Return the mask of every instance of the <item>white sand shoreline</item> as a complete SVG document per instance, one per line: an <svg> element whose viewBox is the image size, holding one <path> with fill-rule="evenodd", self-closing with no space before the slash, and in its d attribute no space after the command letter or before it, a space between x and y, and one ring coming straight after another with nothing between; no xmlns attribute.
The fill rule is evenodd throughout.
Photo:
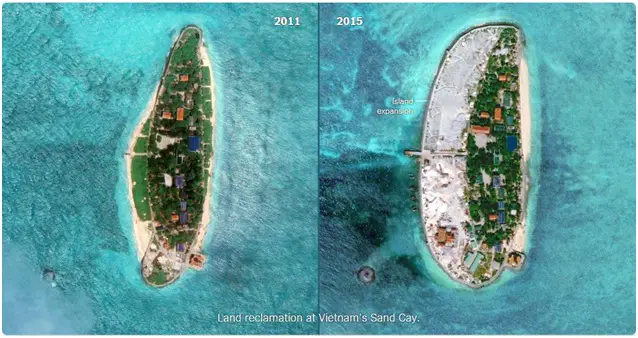
<svg viewBox="0 0 638 338"><path fill-rule="evenodd" d="M529 73L527 63L525 58L521 55L519 70L519 89L520 95L519 99L520 105L520 133L521 141L523 173L522 192L522 206L521 225L515 231L512 241L512 249L517 251L524 252L526 240L526 212L529 189L529 164L531 152L531 117Z"/></svg>
<svg viewBox="0 0 638 338"><path fill-rule="evenodd" d="M132 178L132 156L133 158L135 144L142 131L144 125L152 113L155 103L157 95L157 87L156 87L150 100L142 114L141 121L137 124L130 140L125 158L126 162L127 182L128 196L129 202L132 208L133 229L137 252L138 260L141 261L152 237L152 232L149 228L150 221L142 221L138 216L137 210L134 201L132 189L134 184Z"/></svg>
<svg viewBox="0 0 638 338"><path fill-rule="evenodd" d="M211 201L213 188L212 185L213 174L215 145L214 141L216 132L216 103L214 75L213 68L208 53L203 36L202 37L202 43L199 48L199 53L202 60L202 67L208 67L211 83L210 87L211 91L211 96L212 114L210 120L213 127L212 140L208 140L212 143L212 149L210 163L208 170L208 178L206 182L207 188L207 193L204 202L202 218L200 227L198 229L194 243L193 252L200 252L203 246L203 242L208 229L208 224L210 223L211 213Z"/></svg>

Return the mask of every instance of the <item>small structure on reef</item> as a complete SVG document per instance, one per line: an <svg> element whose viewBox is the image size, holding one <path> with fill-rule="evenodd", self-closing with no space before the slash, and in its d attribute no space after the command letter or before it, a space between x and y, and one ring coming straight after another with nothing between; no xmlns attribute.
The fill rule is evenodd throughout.
<svg viewBox="0 0 638 338"><path fill-rule="evenodd" d="M364 266L358 271L357 276L359 280L360 281L367 284L370 283L374 282L376 278L376 274L375 270L371 267L367 266Z"/></svg>
<svg viewBox="0 0 638 338"><path fill-rule="evenodd" d="M50 282L52 287L56 287L57 285L55 278L56 278L55 271L49 268L44 268L42 271L42 280L49 282Z"/></svg>

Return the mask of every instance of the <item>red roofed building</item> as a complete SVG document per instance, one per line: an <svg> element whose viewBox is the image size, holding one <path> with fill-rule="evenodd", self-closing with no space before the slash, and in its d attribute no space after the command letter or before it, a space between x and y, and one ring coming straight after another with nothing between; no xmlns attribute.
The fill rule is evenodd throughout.
<svg viewBox="0 0 638 338"><path fill-rule="evenodd" d="M488 112L484 111L482 112L481 112L479 116L481 117L479 118L486 119L490 118L490 114Z"/></svg>
<svg viewBox="0 0 638 338"><path fill-rule="evenodd" d="M489 220L491 221L495 221L497 219L497 215L495 214L490 214L489 216Z"/></svg>
<svg viewBox="0 0 638 338"><path fill-rule="evenodd" d="M183 74L179 76L179 81L182 82L188 82L189 80L189 75L185 74Z"/></svg>
<svg viewBox="0 0 638 338"><path fill-rule="evenodd" d="M184 110L183 108L179 108L177 111L177 118L175 118L179 121L183 121L184 119Z"/></svg>
<svg viewBox="0 0 638 338"><path fill-rule="evenodd" d="M506 74L501 74L498 76L498 80L501 82L503 82L507 81L508 78Z"/></svg>
<svg viewBox="0 0 638 338"><path fill-rule="evenodd" d="M437 242L441 245L445 243L447 238L446 231L447 230L443 227L439 227L437 230Z"/></svg>
<svg viewBox="0 0 638 338"><path fill-rule="evenodd" d="M494 120L500 122L502 121L502 108L500 107L496 107L494 111Z"/></svg>
<svg viewBox="0 0 638 338"><path fill-rule="evenodd" d="M165 111L164 113L163 111L162 118L165 119L172 119L173 117L171 112Z"/></svg>
<svg viewBox="0 0 638 338"><path fill-rule="evenodd" d="M189 261L189 265L194 268L198 270L201 270L206 259L206 257L200 254L192 254L190 257Z"/></svg>
<svg viewBox="0 0 638 338"><path fill-rule="evenodd" d="M471 128L472 133L477 134L484 134L489 135L490 133L490 127L488 126L484 126L472 125Z"/></svg>

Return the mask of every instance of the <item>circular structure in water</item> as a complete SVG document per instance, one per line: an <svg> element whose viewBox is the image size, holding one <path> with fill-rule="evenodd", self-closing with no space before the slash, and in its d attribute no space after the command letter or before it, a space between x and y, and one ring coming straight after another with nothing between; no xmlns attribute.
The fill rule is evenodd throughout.
<svg viewBox="0 0 638 338"><path fill-rule="evenodd" d="M55 272L51 269L46 268L42 270L42 279L47 281L54 282L55 280Z"/></svg>
<svg viewBox="0 0 638 338"><path fill-rule="evenodd" d="M376 273L374 269L368 266L364 266L358 271L357 275L359 280L360 281L364 283L373 283L376 277Z"/></svg>

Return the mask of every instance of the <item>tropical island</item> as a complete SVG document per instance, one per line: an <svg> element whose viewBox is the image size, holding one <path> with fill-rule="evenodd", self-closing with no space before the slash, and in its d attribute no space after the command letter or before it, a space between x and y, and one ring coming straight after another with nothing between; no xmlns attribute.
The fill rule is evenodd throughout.
<svg viewBox="0 0 638 338"><path fill-rule="evenodd" d="M179 33L167 57L164 71L158 86L131 138L128 151L125 155L129 187L129 197L132 208L133 226L143 280L149 285L159 287L165 286L175 281L189 266L198 270L202 268L206 257L200 253L210 217L211 182L214 156L215 104L213 72L201 28L194 26L187 26Z"/></svg>
<svg viewBox="0 0 638 338"><path fill-rule="evenodd" d="M473 288L483 287L496 281L505 268L520 269L525 261L525 213L529 181L527 167L530 156L530 131L529 86L526 62L522 53L523 37L518 27L508 24L495 24L476 27L460 35L446 52L431 90L424 122L421 149L417 151L406 151L406 154L419 157L419 174L421 220L427 246L432 256L438 264L453 280Z"/></svg>

